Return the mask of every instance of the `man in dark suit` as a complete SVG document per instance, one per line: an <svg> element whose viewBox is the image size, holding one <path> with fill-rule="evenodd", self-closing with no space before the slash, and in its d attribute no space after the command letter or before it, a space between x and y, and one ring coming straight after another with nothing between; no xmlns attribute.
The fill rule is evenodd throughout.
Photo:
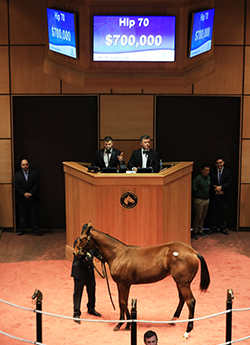
<svg viewBox="0 0 250 345"><path fill-rule="evenodd" d="M101 317L101 314L95 310L95 289L96 285L94 272L93 265L93 256L97 257L98 260L105 262L105 261L97 249L95 247L88 252L86 252L83 256L79 257L75 256L73 260L72 267L71 275L74 279L73 307L74 308L73 317L79 319L81 314L81 302L84 286L86 286L88 298L87 309L89 314L94 316ZM85 224L82 229L83 232L87 228L88 224ZM74 243L74 248L78 240L78 239L76 239ZM74 320L75 322L80 324L80 320Z"/></svg>
<svg viewBox="0 0 250 345"><path fill-rule="evenodd" d="M150 147L150 141L151 139L149 135L142 135L140 139L140 145L142 146L141 149L134 150L128 163L128 168L136 172L138 167L152 167L155 173L159 172L159 160L157 151L151 150Z"/></svg>
<svg viewBox="0 0 250 345"><path fill-rule="evenodd" d="M23 159L21 162L21 170L15 173L15 180L16 202L19 210L20 232L17 234L20 236L25 234L26 228L28 224L28 220L30 220L31 226L34 233L40 236L43 234L39 230L39 225L37 215L38 190L39 186L39 179L37 171L29 168L29 164L27 159Z"/></svg>
<svg viewBox="0 0 250 345"><path fill-rule="evenodd" d="M104 148L100 150L96 151L95 158L92 164L92 166L97 166L101 169L107 167L105 168L112 167L116 167L121 164L125 164L123 158L123 152L119 151L119 150L114 148L113 145L113 140L110 136L106 136L104 139Z"/></svg>
<svg viewBox="0 0 250 345"><path fill-rule="evenodd" d="M230 169L224 167L225 162L222 156L218 156L215 161L215 167L211 170L210 174L211 180L211 186L210 209L211 221L210 228L211 232L216 231L218 226L222 234L228 235L229 233L226 228L227 222L227 212L228 196L229 188L232 182L232 177Z"/></svg>

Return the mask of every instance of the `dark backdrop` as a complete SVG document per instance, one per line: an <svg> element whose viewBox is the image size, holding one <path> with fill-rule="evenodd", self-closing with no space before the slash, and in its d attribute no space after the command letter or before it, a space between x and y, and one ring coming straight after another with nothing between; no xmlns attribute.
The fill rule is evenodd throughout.
<svg viewBox="0 0 250 345"><path fill-rule="evenodd" d="M97 147L97 96L34 96L30 97L20 96L14 96L13 101L14 154L15 172L20 168L20 162L22 158L28 158L31 168L38 170L40 178L40 189L39 216L41 229L65 229L65 198L64 177L62 161L70 161L91 162Z"/></svg>
<svg viewBox="0 0 250 345"><path fill-rule="evenodd" d="M212 167L217 155L223 155L227 167L231 169L233 181L230 191L230 196L228 212L228 224L229 228L236 228L237 213L237 202L238 180L240 113L240 97L216 97L174 96L158 96L156 100L156 143L160 158L164 161L194 161L194 166L193 177L199 173L201 164L205 163ZM204 225L209 227L209 212Z"/></svg>
<svg viewBox="0 0 250 345"><path fill-rule="evenodd" d="M31 97L15 96L13 100L14 154L15 171L19 169L20 160L25 157L29 160L31 166L39 171L41 185L39 209L41 228L65 228L65 215L64 178L62 166L62 161L81 161L91 162L97 147L97 96L35 96ZM228 219L229 227L236 228L239 150L240 98L220 97L170 96L157 96L156 101L156 143L160 158L164 161L194 161L194 176L199 172L201 163L205 162L212 166L217 155L222 153L228 167L232 170L233 182L230 192L229 214Z"/></svg>

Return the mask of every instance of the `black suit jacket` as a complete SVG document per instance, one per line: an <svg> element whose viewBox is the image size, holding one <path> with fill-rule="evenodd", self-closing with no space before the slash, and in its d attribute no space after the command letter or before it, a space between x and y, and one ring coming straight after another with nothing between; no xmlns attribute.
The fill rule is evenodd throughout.
<svg viewBox="0 0 250 345"><path fill-rule="evenodd" d="M137 167L142 167L142 156L141 149L136 149L138 150L134 150L128 163L128 167L131 171L133 167L139 168ZM152 167L154 172L159 172L159 161L158 152L150 149L147 161L147 167Z"/></svg>
<svg viewBox="0 0 250 345"><path fill-rule="evenodd" d="M23 196L27 192L32 194L32 196L29 200L31 203L35 203L38 201L38 197L39 179L38 172L35 170L29 169L28 179L27 183L25 177L22 170L19 171L15 173L15 180L14 182L16 194L16 203L20 204L24 203L28 200Z"/></svg>
<svg viewBox="0 0 250 345"><path fill-rule="evenodd" d="M210 172L211 182L211 195L212 199L216 195L214 191L214 186L216 186L220 185L222 188L224 194L220 196L226 199L227 199L230 185L231 185L232 181L232 177L230 169L226 168L224 168L221 176L220 184L218 182L217 172L217 168L215 167L213 168L212 168Z"/></svg>
<svg viewBox="0 0 250 345"><path fill-rule="evenodd" d="M94 160L92 164L93 166L97 166L101 169L106 167L104 160L104 149L105 151L104 147L103 149L96 151L95 159ZM113 148L112 151L109 163L109 167L117 167L118 164L124 164L124 162L120 162L117 157L118 156L122 153L117 149Z"/></svg>
<svg viewBox="0 0 250 345"><path fill-rule="evenodd" d="M91 279L89 278L95 279L93 265L94 264L90 261L86 261L85 259L85 255L82 255L84 256L77 258L79 257L74 256L73 262L72 265L71 276L78 280L86 280ZM92 257L94 256L101 260L103 259L101 255L97 249L95 248L88 250ZM74 243L74 248L77 242L77 238Z"/></svg>

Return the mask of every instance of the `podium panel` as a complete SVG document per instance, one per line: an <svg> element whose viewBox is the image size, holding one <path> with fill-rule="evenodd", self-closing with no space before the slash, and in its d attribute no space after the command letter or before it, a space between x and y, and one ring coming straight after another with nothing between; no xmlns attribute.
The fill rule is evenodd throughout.
<svg viewBox="0 0 250 345"><path fill-rule="evenodd" d="M191 211L191 184L192 162L181 162L168 169L164 169L158 174L123 174L89 173L83 163L71 162L63 162L65 177L66 219L66 258L72 260L72 249L74 241L80 234L83 224L92 221L93 227L112 236L129 245L150 246L172 241L180 241L190 244Z"/></svg>

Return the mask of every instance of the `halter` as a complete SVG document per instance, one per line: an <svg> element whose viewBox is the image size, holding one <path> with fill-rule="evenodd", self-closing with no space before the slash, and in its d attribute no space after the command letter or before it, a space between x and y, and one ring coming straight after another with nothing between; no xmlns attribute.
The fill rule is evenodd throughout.
<svg viewBox="0 0 250 345"><path fill-rule="evenodd" d="M83 249L87 246L91 239L91 236L89 235L88 234L87 239L84 245L80 247L78 245L77 247L79 251L79 253L77 254L82 255L87 251Z"/></svg>

